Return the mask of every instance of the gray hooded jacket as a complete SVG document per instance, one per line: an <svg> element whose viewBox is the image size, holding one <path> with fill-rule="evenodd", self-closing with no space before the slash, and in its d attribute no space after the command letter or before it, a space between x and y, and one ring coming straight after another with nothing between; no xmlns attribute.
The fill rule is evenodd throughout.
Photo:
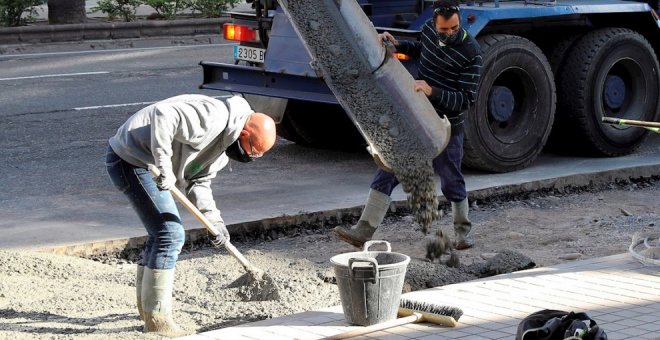
<svg viewBox="0 0 660 340"><path fill-rule="evenodd" d="M215 223L223 220L212 196L211 179L229 162L224 150L237 140L249 116L254 112L244 98L237 96L221 100L202 95L191 94L172 97L143 108L132 116L118 129L117 134L108 141L116 154L130 164L146 168L148 164L153 164L163 173L174 174L177 180L176 184L211 222Z"/></svg>

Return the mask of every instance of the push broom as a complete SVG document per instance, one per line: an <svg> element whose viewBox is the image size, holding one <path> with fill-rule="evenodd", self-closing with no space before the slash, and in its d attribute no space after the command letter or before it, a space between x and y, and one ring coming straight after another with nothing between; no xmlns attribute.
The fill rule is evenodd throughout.
<svg viewBox="0 0 660 340"><path fill-rule="evenodd" d="M413 323L428 322L449 327L455 327L458 323L458 319L462 316L463 312L460 308L449 306L441 306L423 302L419 302L405 299L401 299L399 304L398 315L400 318L368 326L323 338L327 340L336 339L346 339L356 337L390 328Z"/></svg>

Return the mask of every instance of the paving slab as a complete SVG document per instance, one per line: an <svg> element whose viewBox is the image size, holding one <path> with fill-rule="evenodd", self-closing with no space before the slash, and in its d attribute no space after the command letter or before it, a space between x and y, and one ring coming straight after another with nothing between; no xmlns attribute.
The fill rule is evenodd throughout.
<svg viewBox="0 0 660 340"><path fill-rule="evenodd" d="M519 321L529 314L542 309L555 309L587 313L607 334L609 339L660 339L660 266L646 266L636 260L628 253L565 263L553 266L533 269L403 294L402 298L461 308L464 313L456 328L443 327L429 323L411 324L395 327L359 337L354 339L480 339L514 339ZM320 339L358 328L350 325L345 321L341 305L328 308L305 312L206 332L179 338L186 340L235 339Z"/></svg>

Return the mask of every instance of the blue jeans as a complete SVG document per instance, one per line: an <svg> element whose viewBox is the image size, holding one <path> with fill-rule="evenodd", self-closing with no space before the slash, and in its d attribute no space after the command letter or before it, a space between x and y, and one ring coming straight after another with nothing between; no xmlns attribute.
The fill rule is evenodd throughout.
<svg viewBox="0 0 660 340"><path fill-rule="evenodd" d="M116 188L126 196L137 213L148 234L143 253L138 264L143 265L151 269L173 269L175 265L185 240L185 233L179 213L170 191L160 191L152 176L147 169L134 166L123 160L108 146L106 157L106 166L109 176Z"/></svg>
<svg viewBox="0 0 660 340"><path fill-rule="evenodd" d="M450 140L445 150L439 155L432 162L435 173L440 177L441 183L441 190L444 196L450 201L455 202L459 202L463 200L467 197L465 182L461 169L461 164L463 157L463 145L464 131L462 125L458 127L452 127ZM393 173L378 169L370 187L389 196L399 182Z"/></svg>

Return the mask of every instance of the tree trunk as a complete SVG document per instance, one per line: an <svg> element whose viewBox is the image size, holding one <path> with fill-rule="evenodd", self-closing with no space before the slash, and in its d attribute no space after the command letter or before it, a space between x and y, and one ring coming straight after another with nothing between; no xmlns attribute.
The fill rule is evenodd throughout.
<svg viewBox="0 0 660 340"><path fill-rule="evenodd" d="M86 22L85 0L48 0L48 14L49 24L73 24Z"/></svg>

